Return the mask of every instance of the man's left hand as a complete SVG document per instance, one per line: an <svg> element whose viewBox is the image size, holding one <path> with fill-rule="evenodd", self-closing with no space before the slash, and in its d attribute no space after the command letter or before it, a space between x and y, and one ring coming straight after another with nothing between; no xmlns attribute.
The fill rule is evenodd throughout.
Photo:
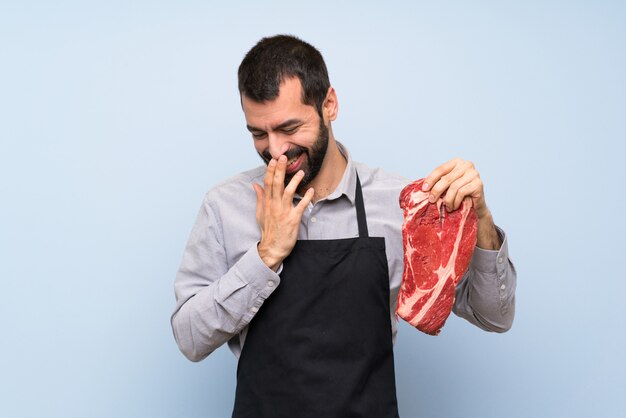
<svg viewBox="0 0 626 418"><path fill-rule="evenodd" d="M449 212L458 209L465 197L470 197L478 220L477 246L486 249L496 250L500 248L501 242L496 230L494 222L485 200L482 180L473 163L459 158L455 158L435 168L426 178L423 184L422 191L430 191L429 202L435 202L445 193L443 200L445 207Z"/></svg>

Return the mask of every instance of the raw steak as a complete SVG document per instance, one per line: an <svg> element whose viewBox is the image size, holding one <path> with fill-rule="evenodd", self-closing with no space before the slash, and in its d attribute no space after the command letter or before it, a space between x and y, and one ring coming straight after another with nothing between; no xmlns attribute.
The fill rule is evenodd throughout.
<svg viewBox="0 0 626 418"><path fill-rule="evenodd" d="M434 203L429 203L428 199L429 193L421 191L424 178L405 186L400 195L400 206L404 212L403 236L404 256L404 270L402 283L398 296L397 315L424 333L435 335L439 333L451 311L455 298L455 286L461 279L469 265L476 241L477 221L470 198L465 198L458 210L446 212L442 197Z"/></svg>

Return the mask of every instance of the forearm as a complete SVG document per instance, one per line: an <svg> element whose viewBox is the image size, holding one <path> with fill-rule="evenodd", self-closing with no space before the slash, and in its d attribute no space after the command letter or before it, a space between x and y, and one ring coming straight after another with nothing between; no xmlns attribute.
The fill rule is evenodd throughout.
<svg viewBox="0 0 626 418"><path fill-rule="evenodd" d="M279 284L279 277L262 264L255 247L247 253L229 270L222 276L213 281L200 277L184 268L179 271L176 281L177 309L170 320L176 341L181 351L189 360L196 361L201 360L241 331L252 319L264 301Z"/></svg>
<svg viewBox="0 0 626 418"><path fill-rule="evenodd" d="M484 210L484 214L478 214L477 241L476 246L485 250L499 250L502 244L502 240L498 233L491 214L489 210L485 206Z"/></svg>
<svg viewBox="0 0 626 418"><path fill-rule="evenodd" d="M230 280L223 278L206 287L184 303L177 312L172 315L171 323L176 342L181 352L191 361L199 361L203 359L231 338L238 332L239 325L242 321L242 315L237 315L228 309L228 304L223 303L224 297L221 282ZM230 293L226 298L237 298L234 293Z"/></svg>
<svg viewBox="0 0 626 418"><path fill-rule="evenodd" d="M516 276L515 269L508 256L508 245L503 233L498 235L498 231L494 225L498 239L502 244L498 251L476 248L468 271L456 288L456 298L454 308L455 314L466 319L477 326L488 331L503 332L511 328L515 311L515 298Z"/></svg>

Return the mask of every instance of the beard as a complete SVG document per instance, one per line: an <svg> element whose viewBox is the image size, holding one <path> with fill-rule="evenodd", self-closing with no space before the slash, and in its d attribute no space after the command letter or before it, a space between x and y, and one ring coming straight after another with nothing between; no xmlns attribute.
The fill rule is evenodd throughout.
<svg viewBox="0 0 626 418"><path fill-rule="evenodd" d="M320 121L317 138L313 145L309 148L296 145L284 154L288 160L298 157L301 154L306 154L306 159L305 163L301 169L304 171L304 176L300 182L297 189L298 194L302 195L310 183L318 174L321 168L327 151L329 139L329 133L328 129L325 125L321 117ZM272 157L267 148L263 153L258 153L267 166ZM284 183L286 187L296 173L285 174Z"/></svg>

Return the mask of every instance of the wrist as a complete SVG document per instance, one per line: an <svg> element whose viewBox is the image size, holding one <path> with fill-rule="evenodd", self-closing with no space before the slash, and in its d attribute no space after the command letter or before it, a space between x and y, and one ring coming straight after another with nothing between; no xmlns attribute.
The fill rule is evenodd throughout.
<svg viewBox="0 0 626 418"><path fill-rule="evenodd" d="M282 262L282 258L277 256L272 253L271 249L265 247L259 242L257 245L258 254L264 264L269 268L275 272L279 269L278 268Z"/></svg>
<svg viewBox="0 0 626 418"><path fill-rule="evenodd" d="M475 208L475 213L479 222L486 223L493 223L492 215L491 214L489 210L486 206L484 206L479 208Z"/></svg>
<svg viewBox="0 0 626 418"><path fill-rule="evenodd" d="M498 234L491 214L488 212L479 218L477 214L478 220L477 240L476 244L479 248L487 250L499 250L502 243Z"/></svg>

